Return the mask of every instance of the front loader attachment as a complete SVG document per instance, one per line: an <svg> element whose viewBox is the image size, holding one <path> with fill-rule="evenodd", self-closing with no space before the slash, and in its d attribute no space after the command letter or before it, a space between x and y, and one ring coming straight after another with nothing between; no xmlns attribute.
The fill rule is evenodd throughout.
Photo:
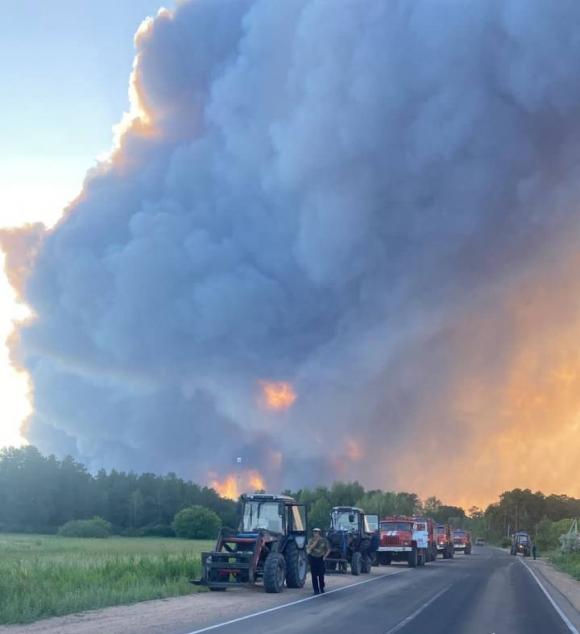
<svg viewBox="0 0 580 634"><path fill-rule="evenodd" d="M260 555L263 547L264 538L261 532L249 533L236 532L229 529L222 529L218 537L214 551L201 553L202 579L193 582L197 585L205 585L211 590L218 590L233 586L248 585L253 585L257 579L259 572Z"/></svg>

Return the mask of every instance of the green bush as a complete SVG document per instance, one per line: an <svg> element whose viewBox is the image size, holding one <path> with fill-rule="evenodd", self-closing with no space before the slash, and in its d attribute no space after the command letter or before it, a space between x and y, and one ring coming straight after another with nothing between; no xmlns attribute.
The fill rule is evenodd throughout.
<svg viewBox="0 0 580 634"><path fill-rule="evenodd" d="M221 527L222 522L218 515L209 509L197 505L182 509L175 515L172 527L175 533L178 537L190 539L209 539L214 538Z"/></svg>
<svg viewBox="0 0 580 634"><path fill-rule="evenodd" d="M106 538L111 535L112 527L110 523L100 517L96 516L90 519L80 520L73 520L66 523L59 528L58 533L60 536L69 537L92 538Z"/></svg>

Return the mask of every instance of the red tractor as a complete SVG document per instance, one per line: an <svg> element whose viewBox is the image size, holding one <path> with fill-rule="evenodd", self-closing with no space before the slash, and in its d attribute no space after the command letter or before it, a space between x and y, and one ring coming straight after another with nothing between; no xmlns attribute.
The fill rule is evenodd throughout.
<svg viewBox="0 0 580 634"><path fill-rule="evenodd" d="M451 527L447 524L438 524L435 528L435 532L437 547L437 552L441 554L444 559L449 559L454 557L454 550L453 537L451 531Z"/></svg>
<svg viewBox="0 0 580 634"><path fill-rule="evenodd" d="M452 533L453 539L453 547L455 552L462 552L466 555L470 555L472 550L471 536L469 532L465 530L461 529L453 529Z"/></svg>
<svg viewBox="0 0 580 634"><path fill-rule="evenodd" d="M222 591L230 587L253 584L262 579L266 593L282 592L283 587L300 588L304 585L307 571L306 544L306 519L305 508L290 497L281 495L254 494L241 496L242 516L238 530L223 528L219 534L214 551L202 553L202 579L194 583L205 585L212 591Z"/></svg>
<svg viewBox="0 0 580 634"><path fill-rule="evenodd" d="M383 518L380 523L380 540L377 555L378 564L389 565L394 561L406 561L410 567L423 566L426 562L431 560L432 554L430 547L428 521L424 519L405 516L394 516Z"/></svg>

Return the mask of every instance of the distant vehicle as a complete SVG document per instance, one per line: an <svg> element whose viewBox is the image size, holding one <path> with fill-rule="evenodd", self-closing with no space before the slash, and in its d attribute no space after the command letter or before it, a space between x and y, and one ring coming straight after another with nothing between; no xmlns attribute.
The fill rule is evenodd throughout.
<svg viewBox="0 0 580 634"><path fill-rule="evenodd" d="M482 538L476 538L475 545L478 546L484 546L485 544L485 540Z"/></svg>
<svg viewBox="0 0 580 634"><path fill-rule="evenodd" d="M389 565L394 561L406 561L410 567L424 566L427 561L431 561L436 555L436 547L433 535L433 521L425 518L420 518L404 516L394 516L383 518L380 523L380 540L377 555L378 564Z"/></svg>
<svg viewBox="0 0 580 634"><path fill-rule="evenodd" d="M471 536L469 532L465 530L461 529L453 529L452 533L453 537L453 546L455 552L462 552L466 555L470 555L472 550Z"/></svg>
<svg viewBox="0 0 580 634"><path fill-rule="evenodd" d="M307 570L307 561L305 547L307 526L305 507L286 495L250 494L241 496L242 515L239 530L224 528L220 530L214 550L202 553L202 578L195 583L207 586L210 590L218 591L241 585L251 585L262 579L266 593L277 593L283 590L284 584L291 588L302 588L305 582Z"/></svg>
<svg viewBox="0 0 580 634"><path fill-rule="evenodd" d="M442 555L441 556L445 559L453 558L454 554L453 540L450 526L447 524L438 524L435 528L435 534L437 553Z"/></svg>
<svg viewBox="0 0 580 634"><path fill-rule="evenodd" d="M330 516L330 528L326 534L331 550L326 559L326 570L332 572L339 572L346 573L349 565L353 575L365 574L370 572L373 559L374 551L378 545L372 537L378 526L378 515L366 515L359 507L333 507Z"/></svg>
<svg viewBox="0 0 580 634"><path fill-rule="evenodd" d="M531 552L531 546L532 544L531 539L528 533L524 531L519 531L512 534L512 542L510 551L511 555L516 556L519 552L525 557L530 556Z"/></svg>

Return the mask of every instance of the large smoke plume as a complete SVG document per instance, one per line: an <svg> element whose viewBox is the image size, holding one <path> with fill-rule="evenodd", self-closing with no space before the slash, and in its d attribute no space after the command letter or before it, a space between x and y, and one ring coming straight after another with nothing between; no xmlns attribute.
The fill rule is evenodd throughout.
<svg viewBox="0 0 580 634"><path fill-rule="evenodd" d="M580 493L578 481L568 482L580 460L580 325L578 232L580 222L580 5L574 0L391 1L369 0L216 1L196 0L145 22L137 33L132 116L125 119L114 153L87 176L83 191L58 226L45 237L24 291L37 319L22 330L16 356L33 377L35 413L26 436L46 451L71 452L92 465L173 471L204 481L234 470L239 455L245 468L260 471L272 489L355 477L370 486L409 489L455 501L486 501L500 489L520 485ZM264 381L289 382L297 398L284 410L265 408L260 390Z"/></svg>

